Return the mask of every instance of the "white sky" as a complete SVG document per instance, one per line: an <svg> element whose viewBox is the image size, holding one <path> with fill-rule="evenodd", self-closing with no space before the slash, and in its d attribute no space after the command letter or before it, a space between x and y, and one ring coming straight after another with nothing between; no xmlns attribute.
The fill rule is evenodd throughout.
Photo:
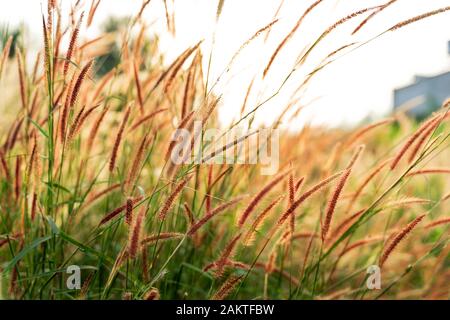
<svg viewBox="0 0 450 320"><path fill-rule="evenodd" d="M450 70L450 58L447 52L447 42L450 38L450 11L389 34L341 58L318 75L300 101L304 103L316 101L301 113L293 126L309 121L334 125L354 123L368 116L379 116L388 113L392 107L392 89L411 83L415 74L430 75ZM243 51L230 73L216 89L223 94L221 116L224 122L231 121L239 111L249 83L256 76L254 91L249 102L249 109L272 94L290 70L295 59L306 45L337 20L356 10L383 3L388 0L324 0L309 17L277 58L267 78L262 82L262 70L279 42L286 35L313 0L285 0L279 16L279 22L273 27L267 42L263 43L264 35L255 41ZM450 5L450 0L401 0L375 18L356 36L350 36L352 30L364 17L358 18L353 22L334 31L318 48L304 66L290 79L282 93L259 111L259 121L269 123L280 113L291 90L300 84L305 75L311 71L324 56L345 44L368 39L400 21L431 10ZM281 0L225 0L225 6L217 29L211 75L214 80L225 67L237 49L260 28L271 22L275 11ZM163 35L161 44L169 62L186 48L204 38L203 49L207 58L213 32L217 0L174 0L177 35L173 38L167 34ZM40 12L41 0L16 0L4 2L0 14L0 24L8 23L14 25L24 21L30 26L30 39L38 45L40 40ZM141 0L102 0L96 18L98 24L109 15L125 16L135 14L141 6ZM143 16L150 21L158 21L151 27L158 31L165 27L165 16L162 0L152 0ZM87 11L91 0L85 0ZM63 0L66 5L70 0Z"/></svg>

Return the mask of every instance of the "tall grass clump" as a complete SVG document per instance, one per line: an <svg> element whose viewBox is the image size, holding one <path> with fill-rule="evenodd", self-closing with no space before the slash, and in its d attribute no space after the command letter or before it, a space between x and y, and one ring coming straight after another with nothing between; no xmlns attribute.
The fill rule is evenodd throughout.
<svg viewBox="0 0 450 320"><path fill-rule="evenodd" d="M10 57L12 38L7 38L0 53L0 92L12 92L15 98L6 101L0 134L0 297L10 299L344 299L447 299L449 295L449 248L449 145L448 102L421 123L399 114L351 129L334 129L307 124L294 133L278 126L292 110L298 115L305 103L295 97L279 110L285 110L272 128L280 129L280 169L273 177L259 174L262 165L211 163L217 156L251 142L257 132L253 119L268 99L250 99L258 81L268 78L297 33L307 32L309 19L321 18L322 1L308 1L290 30L270 51L248 88L240 117L227 127L220 123L218 109L223 105L218 85L243 52L256 41L268 39L279 20L278 13L244 42L216 82L208 71L215 52L205 50L204 40L187 47L179 56L168 62L159 48L158 34L151 33L143 16L154 2L145 0L137 13L112 32L92 39L87 36L105 2L98 0L85 7L81 1L73 1L69 14L62 11L61 1L51 1L42 16L40 47L35 57L26 42ZM286 82L292 74L312 66L314 73L307 72L300 88L306 89L311 78L360 43L345 44L328 52L319 65L310 65L314 55L320 56L319 46L348 25L360 36L372 21L389 7L394 8L397 1L382 1L377 6L355 10L337 21L329 21L316 39L306 45L279 89L271 97L283 94ZM197 162L182 164L171 162L176 143L172 138L176 128L190 133L189 150L205 150ZM244 137L218 145L204 138L206 129L221 126L225 135L246 120L249 125ZM371 41L450 10L446 7L395 22ZM382 266L383 291L373 292L365 286L368 266ZM82 290L70 290L66 284L68 265L81 267ZM176 34L175 13L165 0L161 16L169 34ZM113 46L119 48L119 62L103 74L101 57L109 54ZM216 22L220 23L227 1L218 1ZM36 67L28 68L28 61L36 59Z"/></svg>

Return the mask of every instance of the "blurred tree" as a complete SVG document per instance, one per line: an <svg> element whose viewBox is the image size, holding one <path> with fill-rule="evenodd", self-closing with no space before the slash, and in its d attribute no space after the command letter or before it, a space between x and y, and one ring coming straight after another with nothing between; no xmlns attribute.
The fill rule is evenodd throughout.
<svg viewBox="0 0 450 320"><path fill-rule="evenodd" d="M12 59L15 55L16 49L19 45L19 41L22 34L22 32L20 28L15 28L11 30L10 30L8 26L4 26L0 28L0 41L1 49L2 51L4 47L10 36L12 36L12 44L9 53L8 57Z"/></svg>
<svg viewBox="0 0 450 320"><path fill-rule="evenodd" d="M128 17L117 17L111 16L103 23L102 27L101 27L103 32L110 33L116 33L126 28L129 24L132 18Z"/></svg>
<svg viewBox="0 0 450 320"><path fill-rule="evenodd" d="M96 58L97 71L96 75L100 77L106 74L117 66L121 60L121 35L125 33L130 26L132 21L131 17L117 17L111 16L105 21L101 27L102 32L114 35L115 41L111 43L106 54L100 56ZM145 38L141 46L141 54L145 57L149 56L153 53L152 50L157 47L158 39L156 36L150 40ZM145 60L139 68L144 68ZM131 39L132 43L135 39Z"/></svg>
<svg viewBox="0 0 450 320"><path fill-rule="evenodd" d="M111 44L107 53L101 56L97 57L96 62L97 68L97 76L101 77L116 67L119 63L121 59L120 54L120 49L118 45L118 41L116 41ZM129 17L115 17L111 16L103 24L101 28L102 32L118 35L120 31L121 31L129 25L130 19Z"/></svg>
<svg viewBox="0 0 450 320"><path fill-rule="evenodd" d="M96 76L101 77L103 76L113 69L119 64L120 60L120 50L115 42L110 47L108 53L100 56L96 58L96 63L97 69Z"/></svg>

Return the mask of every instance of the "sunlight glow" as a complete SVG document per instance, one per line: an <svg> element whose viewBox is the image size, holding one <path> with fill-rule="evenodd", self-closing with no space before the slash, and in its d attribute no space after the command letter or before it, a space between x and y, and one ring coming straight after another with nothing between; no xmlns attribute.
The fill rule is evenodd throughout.
<svg viewBox="0 0 450 320"><path fill-rule="evenodd" d="M308 105L289 126L295 128L308 121L332 125L353 124L367 117L378 117L389 113L392 108L392 93L395 88L409 84L415 75L431 75L450 69L450 62L446 48L450 35L450 19L447 13L395 32L389 33L352 52L341 57L315 77L306 91L299 96L298 105L293 107L292 114L298 106ZM229 123L238 115L250 82L255 78L253 89L248 102L249 109L273 94L291 69L300 52L326 28L351 12L352 8L361 8L379 4L381 1L364 1L363 5L358 0L334 1L324 1L304 23L295 35L280 53L266 79L261 79L262 72L274 50L309 5L310 1L285 0L279 14L279 20L273 27L266 42L264 34L243 50L232 68L215 88L215 92L222 94L221 117L224 123ZM273 14L281 3L277 0L227 0L217 26L215 21L216 1L206 0L191 0L175 1L176 37L172 36L166 32L164 9L162 1L151 1L144 15L149 22L151 32L160 32L161 44L169 62L187 47L202 39L206 71L214 33L216 38L213 50L210 77L210 84L220 75L238 48L259 29L273 20ZM408 18L449 4L448 0L423 1L419 0L402 0L372 20L357 36L350 36L352 30L363 18L358 19L333 33L317 49L305 65L291 77L280 94L262 107L258 113L257 122L271 123L281 112L277 106L284 104L298 85L326 54L346 44L353 42L363 42L380 33L396 23ZM41 3L37 1L17 0L9 3L0 13L0 23L15 25L24 21L28 26L31 34L39 33ZM135 14L140 9L141 1L115 0L113 6L102 0L98 13L96 27L110 15L122 16ZM89 35L93 37L96 31L91 30Z"/></svg>

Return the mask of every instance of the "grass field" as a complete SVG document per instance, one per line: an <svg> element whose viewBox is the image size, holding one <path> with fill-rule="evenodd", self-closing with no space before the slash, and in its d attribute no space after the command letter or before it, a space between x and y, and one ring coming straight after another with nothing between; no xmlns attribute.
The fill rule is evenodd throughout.
<svg viewBox="0 0 450 320"><path fill-rule="evenodd" d="M141 16L149 1L144 1L141 12L111 34L88 40L83 34L95 18L97 0L84 6L74 4L69 25L63 25L57 1L50 1L43 17L42 44L38 55L31 57L25 42L9 60L9 42L6 38L0 58L0 95L7 106L2 112L0 135L0 299L413 299L448 299L450 295L450 264L449 233L450 223L449 102L419 124L400 111L387 118L350 129L332 129L307 125L297 133L279 130L279 171L274 175L261 175L261 164L173 164L170 155L174 148L171 136L176 129L193 131L195 121L201 122L200 143L209 153L238 147L251 138L214 150L202 138L205 129L219 127L217 111L221 104L219 95L209 89L214 85L204 67L209 55L200 44L193 44L176 59L163 64L158 42L145 38L146 26ZM388 1L377 7L360 10L331 24L299 57L296 69L301 68L319 45L342 25L356 22L356 32L364 32L364 26L395 1ZM112 40L119 49L119 63L106 73L98 73L103 60L96 59L108 53ZM383 33L393 32L450 10L448 7L399 22ZM350 48L352 44L332 51L303 82L301 89L340 54ZM369 266L378 266L381 273L381 288L375 290L366 284L370 277ZM258 77L270 77L270 68L292 36L288 34ZM234 124L253 119L263 101L257 106L243 104L241 116ZM70 288L70 265L81 269L80 288ZM302 30L302 19L316 13L317 0L305 13L291 33ZM269 33L273 22L254 33L248 43ZM294 103L280 108L290 110L298 108ZM219 0L218 17L224 2ZM287 118L282 116L272 129ZM172 18L167 11L168 28ZM243 44L236 57L247 47Z"/></svg>

